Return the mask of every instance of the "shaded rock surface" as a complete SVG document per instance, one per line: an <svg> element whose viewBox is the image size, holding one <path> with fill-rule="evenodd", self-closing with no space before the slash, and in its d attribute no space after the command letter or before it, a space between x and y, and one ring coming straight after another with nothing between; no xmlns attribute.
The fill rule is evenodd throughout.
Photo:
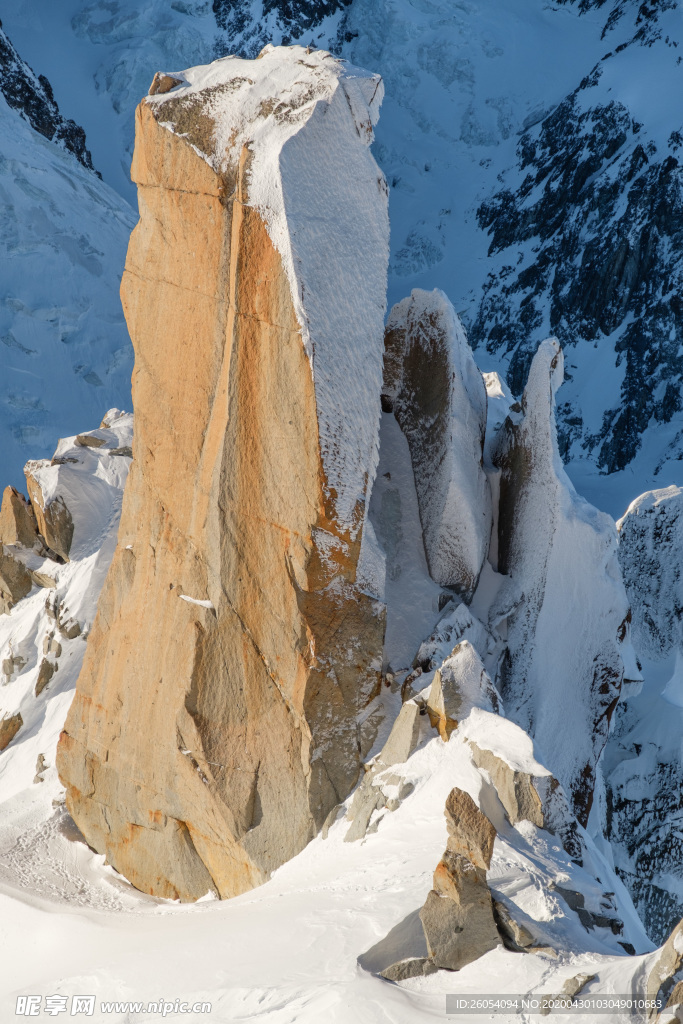
<svg viewBox="0 0 683 1024"><path fill-rule="evenodd" d="M387 247L386 190L368 149L381 92L379 79L345 69L327 54L270 50L254 64L229 58L183 75L184 85L140 104L133 174L139 188L141 219L131 240L121 293L136 352L134 387L136 442L115 557L101 597L77 691L61 740L57 766L67 788L67 806L89 842L139 888L163 896L196 899L211 889L226 897L251 888L304 846L357 781L360 765L359 717L379 689L384 607L356 585L367 493L376 460ZM288 205L272 208L265 221L254 205L275 174ZM355 274L345 294L335 269L339 260ZM325 227L299 213L318 203ZM313 266L307 229L319 238ZM311 186L300 192L303 164ZM103 458L105 449L78 449ZM364 258L346 261L346 248ZM268 161L280 153L279 171ZM349 313L345 295L359 308Z"/></svg>
<svg viewBox="0 0 683 1024"><path fill-rule="evenodd" d="M475 743L471 743L473 759L476 766L487 772L505 809L511 824L515 824L526 819L541 828L546 827L546 820L540 796L534 784L533 776L526 772L515 770L506 761L489 750L482 749Z"/></svg>
<svg viewBox="0 0 683 1024"><path fill-rule="evenodd" d="M35 546L41 547L36 517L31 505L15 488L9 486L4 489L0 511L0 543L8 545L18 544L30 549Z"/></svg>
<svg viewBox="0 0 683 1024"><path fill-rule="evenodd" d="M420 913L430 958L437 967L458 970L502 943L494 918L492 898L486 879L486 870L490 866L495 830L467 793L455 788L447 799L445 812L449 836L446 850L435 871L432 889Z"/></svg>
<svg viewBox="0 0 683 1024"><path fill-rule="evenodd" d="M346 842L352 842L363 838L369 830L370 822L374 812L386 807L389 812L395 810L404 798L412 792L413 786L398 774L387 770L406 761L419 742L421 730L421 707L413 700L408 700L402 706L385 744L376 758L365 766L365 773L351 803L347 816L351 823L344 837Z"/></svg>
<svg viewBox="0 0 683 1024"><path fill-rule="evenodd" d="M35 697L39 696L53 677L56 667L53 663L46 658L43 658L40 665L35 688Z"/></svg>
<svg viewBox="0 0 683 1024"><path fill-rule="evenodd" d="M662 944L683 914L683 853L679 839L683 822L683 761L680 738L683 727L683 660L681 554L683 539L683 491L674 486L645 493L633 501L619 522L619 560L632 610L631 626L635 649L644 656L643 682L624 694L616 713L614 728L605 753L603 772L606 792L605 829L613 848L616 868L631 894L651 938Z"/></svg>
<svg viewBox="0 0 683 1024"><path fill-rule="evenodd" d="M475 589L489 545L491 525L491 502L488 482L482 466L486 413L486 393L483 379L475 363L463 328L448 298L441 291L428 292L416 290L390 311L386 327L382 400L384 411L393 411L409 443L428 565L432 579L469 599Z"/></svg>
<svg viewBox="0 0 683 1024"><path fill-rule="evenodd" d="M397 982L434 973L438 968L430 958L420 957L411 957L395 963L380 972L380 976L387 980Z"/></svg>
<svg viewBox="0 0 683 1024"><path fill-rule="evenodd" d="M559 782L534 756L535 745L518 725L482 710L472 712L464 727L473 762L492 785L510 823L514 825L527 821L559 837L566 851L577 863L581 863L583 856L583 842L576 818L571 809L568 798Z"/></svg>
<svg viewBox="0 0 683 1024"><path fill-rule="evenodd" d="M46 498L37 476L40 470L50 467L47 459L40 463L28 463L26 469L27 488L36 517L41 535L45 538L47 545L64 561L68 561L74 532L73 518L62 496L57 494L51 501Z"/></svg>
<svg viewBox="0 0 683 1024"><path fill-rule="evenodd" d="M22 60L0 25L0 90L9 106L18 112L40 134L73 154L80 163L89 170L94 170L90 153L87 148L84 130L72 120L66 119L61 115L49 80L43 75L36 75L26 62Z"/></svg>
<svg viewBox="0 0 683 1024"><path fill-rule="evenodd" d="M556 339L543 341L532 364L519 413L511 411L502 429L493 459L501 471L498 534L498 568L511 578L497 596L492 615L507 627L507 648L497 685L508 715L539 742L541 757L566 790L580 823L586 823L592 802L596 765L607 738L610 722L619 697L624 668L619 642L625 638L628 603L617 563L616 534L612 520L578 496L567 477L558 453L555 425L555 393L563 378L563 356ZM575 581L582 597L570 600L566 589Z"/></svg>
<svg viewBox="0 0 683 1024"><path fill-rule="evenodd" d="M33 584L30 573L24 564L10 552L3 548L0 554L0 611L7 612L19 601L29 593Z"/></svg>
<svg viewBox="0 0 683 1024"><path fill-rule="evenodd" d="M497 928L505 946L514 951L522 951L528 949L534 945L535 939L531 932L522 924L516 921L505 904L493 898L493 910Z"/></svg>
<svg viewBox="0 0 683 1024"><path fill-rule="evenodd" d="M683 488L671 486L663 489L646 492L633 501L617 524L619 535L618 557L632 612L632 633L634 644L641 655L659 660L674 649L683 647L683 580L681 576L680 553L683 549Z"/></svg>

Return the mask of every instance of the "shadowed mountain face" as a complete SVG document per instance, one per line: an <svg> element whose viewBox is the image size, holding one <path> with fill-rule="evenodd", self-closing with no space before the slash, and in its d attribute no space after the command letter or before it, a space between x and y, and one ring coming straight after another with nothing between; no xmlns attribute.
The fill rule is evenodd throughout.
<svg viewBox="0 0 683 1024"><path fill-rule="evenodd" d="M55 100L51 84L44 75L36 75L26 62L22 60L3 30L0 22L0 89L9 107L17 111L37 132L73 154L83 166L94 171L91 155L87 148L84 129L71 120L63 117Z"/></svg>
<svg viewBox="0 0 683 1024"><path fill-rule="evenodd" d="M349 6L352 0L255 0L213 0L212 7L218 27L239 44L239 52L247 56L256 56L263 45L271 41L287 44L297 41L305 42L305 34L317 28L327 19ZM273 40L273 32L280 32L280 38Z"/></svg>
<svg viewBox="0 0 683 1024"><path fill-rule="evenodd" d="M474 325L474 341L491 352L502 351L510 356L508 379L512 390L518 393L539 336L553 332L566 347L581 341L612 347L621 379L618 407L605 409L598 429L586 429L580 408L564 407L563 454L570 454L574 445L590 453L601 471L610 473L623 469L635 458L649 423L669 423L681 409L680 384L682 365L679 341L683 325L681 241L683 237L683 180L677 154L683 142L680 132L672 129L662 145L623 101L609 98L622 53L626 64L634 55L622 52L609 54L543 122L522 136L517 147L519 181L482 203L477 213L480 226L490 234L489 254L503 264L490 273ZM635 38L632 47L661 45L660 38ZM678 453L680 437L677 433L671 453ZM517 255L521 247L528 256L519 264Z"/></svg>
<svg viewBox="0 0 683 1024"><path fill-rule="evenodd" d="M4 480L23 490L23 466L29 456L48 456L53 452L55 435L70 436L85 414L98 424L106 407L129 405L132 352L120 305L118 288L127 240L135 221L132 209L94 171L83 128L61 114L47 77L36 75L0 28L0 132L3 141L0 162L0 288L3 298L0 308L0 470Z"/></svg>
<svg viewBox="0 0 683 1024"><path fill-rule="evenodd" d="M682 76L676 0L632 2L625 0L565 0L550 13L530 1L528 23L512 22L507 39L497 39L483 9L436 4L418 12L412 5L374 2L274 3L270 0L214 0L215 20L233 49L253 57L267 41L309 40L383 73L396 120L388 116L378 134L378 158L393 188L390 302L408 285L442 286L462 314L481 363L504 371L514 393L520 394L538 341L553 333L568 350L568 392L558 414L561 453L570 461L607 476L631 467L639 478L633 492L655 481L665 464L683 458L683 405L681 397L683 306L680 301L683 194L679 161L683 127L673 102ZM510 39L525 53L536 33L538 54L557 49L558 76L540 72L544 58L529 51L538 81L522 66L499 71ZM604 378L596 395L595 371ZM468 159L454 155L458 146Z"/></svg>

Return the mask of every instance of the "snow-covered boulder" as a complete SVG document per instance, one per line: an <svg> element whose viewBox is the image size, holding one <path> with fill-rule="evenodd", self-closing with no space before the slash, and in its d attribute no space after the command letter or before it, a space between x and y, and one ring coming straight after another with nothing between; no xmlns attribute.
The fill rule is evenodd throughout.
<svg viewBox="0 0 683 1024"><path fill-rule="evenodd" d="M64 561L91 553L98 545L110 512L113 493L121 490L128 473L129 459L132 455L132 415L112 410L105 419L108 425L88 433L61 440L51 460L36 460L26 463L25 472L30 499L40 532L48 547Z"/></svg>
<svg viewBox="0 0 683 1024"><path fill-rule="evenodd" d="M501 471L498 531L498 569L510 577L493 602L492 620L507 631L507 650L497 685L507 713L534 739L543 760L567 791L578 819L585 825L592 803L596 764L607 738L611 718L619 697L624 668L619 642L625 637L628 603L617 561L617 538L613 520L578 496L566 475L558 451L555 420L555 393L563 379L563 355L556 339L543 341L533 360L519 412L511 411L500 433L493 459Z"/></svg>
<svg viewBox="0 0 683 1024"><path fill-rule="evenodd" d="M447 740L459 721L467 716L474 707L496 712L500 711L500 701L497 693L476 650L468 640L462 640L454 648L451 654L436 672L430 688L427 704L428 714L443 739Z"/></svg>
<svg viewBox="0 0 683 1024"><path fill-rule="evenodd" d="M567 798L558 780L534 757L534 744L528 735L516 724L479 708L470 715L464 728L474 763L492 784L511 825L527 821L559 837L566 851L579 863L583 859L583 848L576 820L568 804Z"/></svg>
<svg viewBox="0 0 683 1024"><path fill-rule="evenodd" d="M386 324L384 378L382 397L384 411L392 411L409 443L425 549L431 577L438 583L453 589L466 600L472 597L489 547L492 514L489 485L482 466L487 404L485 384L476 365L461 323L446 295L436 288L432 293L417 289L392 308Z"/></svg>

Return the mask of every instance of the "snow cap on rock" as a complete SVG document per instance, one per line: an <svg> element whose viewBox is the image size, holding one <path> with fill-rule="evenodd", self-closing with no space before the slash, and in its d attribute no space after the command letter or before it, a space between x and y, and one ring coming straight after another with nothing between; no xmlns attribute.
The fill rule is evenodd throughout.
<svg viewBox="0 0 683 1024"><path fill-rule="evenodd" d="M468 601L474 591L488 550L492 518L490 487L482 466L487 407L486 389L457 314L444 292L437 289L431 292L416 289L392 309L386 324L383 399L384 410L393 411L409 443L427 560L432 578L439 584L455 588Z"/></svg>
<svg viewBox="0 0 683 1024"><path fill-rule="evenodd" d="M238 166L246 168L246 194L236 197L259 212L284 266L303 342L313 367L321 448L329 493L334 499L337 515L354 533L359 528L354 513L375 473L378 454L377 436L382 368L382 343L389 247L387 189L384 177L369 149L384 92L381 76L354 67L323 50L310 52L302 46L276 47L266 46L256 61L231 56L169 76L180 83L168 91L146 97L158 122L184 139L225 181L226 197L235 192Z"/></svg>

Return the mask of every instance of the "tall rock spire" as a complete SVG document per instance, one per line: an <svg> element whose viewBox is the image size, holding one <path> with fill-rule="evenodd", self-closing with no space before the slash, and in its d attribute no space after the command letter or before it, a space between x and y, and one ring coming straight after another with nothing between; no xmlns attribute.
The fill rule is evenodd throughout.
<svg viewBox="0 0 683 1024"><path fill-rule="evenodd" d="M138 185L141 217L129 247L121 294L136 353L133 389L137 428L133 467L124 505L117 552L102 595L77 693L60 742L59 767L70 811L90 844L141 889L161 896L194 899L212 889L224 898L247 890L303 847L356 782L367 743L359 721L379 689L384 623L384 606L357 581L368 495L377 460L388 239L387 187L368 149L382 93L381 81L325 54L297 48L267 48L256 62L229 58L177 75L156 76L152 94L138 108L133 176Z"/></svg>

